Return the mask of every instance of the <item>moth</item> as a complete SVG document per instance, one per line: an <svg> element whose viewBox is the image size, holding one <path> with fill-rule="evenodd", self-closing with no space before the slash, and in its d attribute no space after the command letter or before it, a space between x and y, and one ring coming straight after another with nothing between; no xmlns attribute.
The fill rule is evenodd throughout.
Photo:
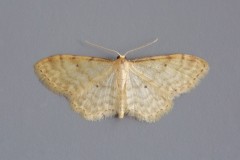
<svg viewBox="0 0 240 160"><path fill-rule="evenodd" d="M117 53L118 57L114 60L94 57L71 55L66 54L47 57L37 62L34 67L36 74L43 83L45 85L54 92L63 95L68 99L73 110L78 113L87 120L95 121L103 118L117 115L120 119L127 115L131 116L141 121L150 122L154 122L158 120L165 114L170 111L173 105L173 99L179 95L188 91L195 87L199 82L207 73L209 69L208 63L204 60L196 56L180 53L148 57L131 60L126 59L126 55L129 53L150 45L158 41L156 40L147 44L122 54L116 51L88 42L90 44L108 51Z"/></svg>

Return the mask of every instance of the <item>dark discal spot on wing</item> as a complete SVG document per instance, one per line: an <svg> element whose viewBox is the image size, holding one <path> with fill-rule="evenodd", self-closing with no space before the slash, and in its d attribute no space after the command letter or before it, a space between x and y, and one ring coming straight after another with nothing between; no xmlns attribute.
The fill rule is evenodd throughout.
<svg viewBox="0 0 240 160"><path fill-rule="evenodd" d="M155 61L157 59L153 58L150 58L149 61Z"/></svg>

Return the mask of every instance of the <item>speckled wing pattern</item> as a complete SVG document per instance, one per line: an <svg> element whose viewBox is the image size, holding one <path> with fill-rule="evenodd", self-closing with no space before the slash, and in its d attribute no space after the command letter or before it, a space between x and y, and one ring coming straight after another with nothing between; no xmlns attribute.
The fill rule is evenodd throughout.
<svg viewBox="0 0 240 160"><path fill-rule="evenodd" d="M117 94L114 88L115 78L115 73L113 72L112 61L110 60L100 58L68 55L56 55L44 59L35 64L35 71L38 76L43 83L50 89L55 92L62 94L67 97L71 105L73 110L81 114L85 118L89 120L97 120L102 118L105 116L112 116L116 114L115 108L117 100Z"/></svg>
<svg viewBox="0 0 240 160"><path fill-rule="evenodd" d="M188 91L198 84L199 80L205 76L208 71L208 65L206 61L202 59L195 56L183 54L173 54L171 55L150 57L134 60L132 62L129 69L129 78L126 89L127 97L127 103L129 115L136 117L137 119L149 122L154 122L159 119L163 115L169 111L172 107L172 102L174 98L180 94Z"/></svg>

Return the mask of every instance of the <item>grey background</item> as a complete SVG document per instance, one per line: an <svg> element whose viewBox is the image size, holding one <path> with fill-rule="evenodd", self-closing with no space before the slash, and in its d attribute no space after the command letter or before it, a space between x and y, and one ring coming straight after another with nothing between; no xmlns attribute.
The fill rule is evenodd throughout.
<svg viewBox="0 0 240 160"><path fill-rule="evenodd" d="M119 0L97 0L93 1L73 0L0 0L0 7L0 99L0 159L5 160L20 159L18 160L55 159L61 160L86 159L125 159L162 159L166 160L179 159L215 160L240 159L240 113L240 74L239 69L240 65L240 19L240 1L236 0ZM87 40L123 52L153 40L158 37L159 41L154 45L127 56L131 58L177 52L194 54L208 60L210 67L210 71L207 77L201 81L200 85L189 93L183 95L176 99L173 110L159 121L153 124L143 123L128 117L122 120L111 118L97 122L90 122L83 119L71 110L68 103L64 97L52 93L41 84L35 75L33 69L34 63L42 58L58 53L71 53L81 55L95 56L107 58L115 58L115 56L84 44L83 40Z"/></svg>

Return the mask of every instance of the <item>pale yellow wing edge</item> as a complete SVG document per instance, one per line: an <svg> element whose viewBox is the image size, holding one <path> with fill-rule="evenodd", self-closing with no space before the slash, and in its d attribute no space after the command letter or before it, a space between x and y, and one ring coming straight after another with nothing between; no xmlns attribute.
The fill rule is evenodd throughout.
<svg viewBox="0 0 240 160"><path fill-rule="evenodd" d="M180 53L176 53L176 54L165 55L157 56L147 57L131 60L131 62L136 63L147 62L152 61L156 61L162 59L183 59L191 61L197 61L202 64L203 67L202 67L201 71L197 77L196 76L196 81L192 84L195 84L190 88L184 91L173 96L168 99L166 103L166 107L162 108L162 107L155 111L157 111L157 112L147 116L146 115L141 113L140 111L138 114L138 111L132 112L130 111L129 115L141 121L152 123L157 121L166 114L170 112L172 109L174 104L174 100L173 102L175 96L179 96L181 94L189 91L197 86L202 78L207 74L209 70L209 66L207 62L203 59L199 57L187 54Z"/></svg>
<svg viewBox="0 0 240 160"><path fill-rule="evenodd" d="M84 118L88 120L93 121L99 120L105 117L109 117L114 115L115 113L113 109L111 109L105 110L104 114L100 113L92 114L86 109L82 107L76 106L75 102L73 100L75 99L76 93L70 90L66 91L63 85L58 84L54 82L50 77L49 79L46 73L46 69L45 72L41 67L41 65L57 61L65 60L65 61L69 60L74 61L72 60L79 61L89 61L93 62L94 60L97 64L97 62L102 62L111 63L114 61L107 59L95 57L81 56L80 56L64 54L56 54L58 55L51 56L40 60L34 64L34 71L36 75L37 75L39 79L44 85L46 87L50 90L57 94L64 95L68 100L73 111L77 112L79 114ZM77 89L75 89L79 92L81 92L81 90Z"/></svg>
<svg viewBox="0 0 240 160"><path fill-rule="evenodd" d="M179 93L173 96L179 96L180 94L188 92L195 88L199 83L208 73L210 69L208 62L202 58L199 57L194 55L183 53L169 53L171 54L167 54L158 56L153 56L140 58L132 60L130 61L134 63L139 63L149 61L156 61L162 59L169 59L167 60L176 59L181 59L185 60L196 61L196 60L202 64L203 68L201 69L199 74L197 74L195 78L192 79L195 81L193 86L191 86L191 88L187 90L183 90Z"/></svg>
<svg viewBox="0 0 240 160"><path fill-rule="evenodd" d="M52 61L61 60L68 60L66 59L73 60L82 60L91 61L108 62L112 62L112 61L108 59L100 58L96 57L82 56L67 54L55 54L57 55L50 56L42 59L38 61L34 64L34 71L37 76L39 79L47 88L55 93L66 96L69 94L70 96L72 95L71 91L66 91L68 92L66 95L65 91L66 93L64 86L62 89L61 86L62 85L56 84L50 79L48 79L46 78L47 76L45 72L44 74L44 71L40 69L41 65L45 63L51 63ZM58 88L60 89L55 89ZM44 79L45 77L46 79Z"/></svg>

